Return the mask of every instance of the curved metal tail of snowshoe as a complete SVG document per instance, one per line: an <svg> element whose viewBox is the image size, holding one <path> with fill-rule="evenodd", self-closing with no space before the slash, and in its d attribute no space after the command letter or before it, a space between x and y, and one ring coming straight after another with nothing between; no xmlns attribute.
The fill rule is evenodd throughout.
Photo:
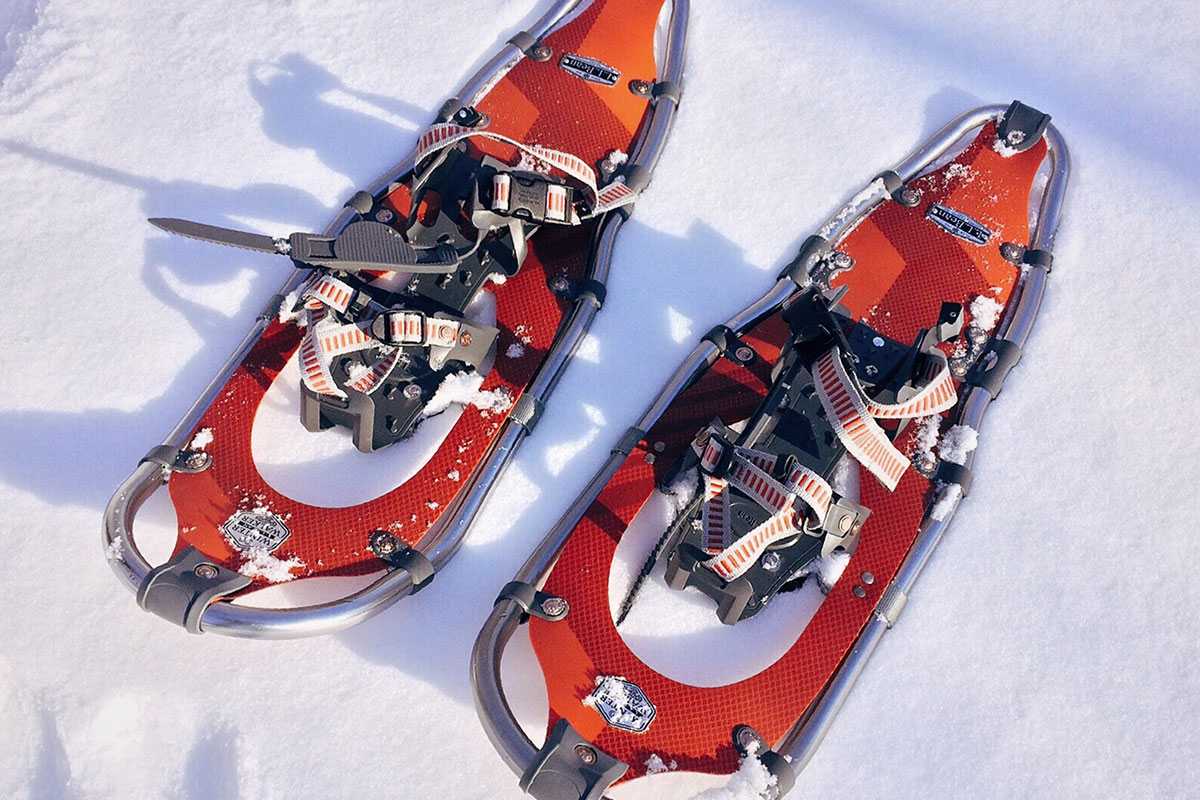
<svg viewBox="0 0 1200 800"><path fill-rule="evenodd" d="M152 566L131 536L134 518L145 501L163 487L172 473L187 469L188 440L203 415L276 317L285 297L303 287L313 274L309 268L297 269L263 311L255 325L182 420L118 488L105 510L101 540L112 569L144 607L193 632L214 632L246 638L293 638L334 632L355 625L425 585L459 547L467 529L520 442L534 426L547 399L599 309L617 235L628 214L621 205L601 215L592 236L586 278L571 296L568 310L550 348L475 469L434 523L415 545L379 557L389 569L370 584L338 600L288 609L265 608L227 602L228 595L245 585L217 565L182 548L166 565ZM669 45L664 51L658 83L620 88L651 103L639 127L635 145L622 171L633 191L643 188L663 149L678 104L688 0L674 0ZM559 0L527 31L514 36L445 106L438 120L461 122L461 109L473 107L521 59L547 60L542 38L570 19L582 0ZM415 169L421 145L365 190L357 193L321 236L335 238L361 215L361 209Z"/></svg>
<svg viewBox="0 0 1200 800"><path fill-rule="evenodd" d="M768 293L720 327L730 335L707 337L692 351L647 410L614 447L611 456L527 560L514 579L532 593L544 586L578 525L632 452L653 453L645 437L672 403L722 357L729 343L780 310L785 302L810 285L829 290L829 281L851 266L833 247L879 205L889 200L911 208L920 202L907 184L932 169L966 139L990 123L997 122L997 146L1019 152L1043 140L1047 146L1049 172L1030 242L1003 245L1004 258L1024 265L998 327L963 383L965 388L953 412L953 420L976 429L1028 337L1043 296L1050 265L1050 255L1069 177L1069 158L1063 139L1047 117L1018 102L1008 106L985 106L959 116L830 217L818 233L807 240L798 257L784 269ZM791 771L799 772L810 758L880 637L895 622L912 586L969 486L972 451L962 464L938 473L939 487L926 507L918 536L891 583L885 587L869 621L814 703L796 710L795 724L766 753L787 757ZM499 598L475 642L471 673L477 712L501 758L519 775L526 775L545 756L522 729L508 704L499 673L503 654L517 628L530 620L528 609L508 595ZM961 227L952 235L973 236L970 221L947 215L946 224ZM634 762L629 753L613 752L608 757ZM566 624L562 619L536 623L542 626ZM776 785L782 795L789 783L781 778ZM605 580L606 573L596 571L589 580ZM644 774L638 770L626 774L626 778Z"/></svg>

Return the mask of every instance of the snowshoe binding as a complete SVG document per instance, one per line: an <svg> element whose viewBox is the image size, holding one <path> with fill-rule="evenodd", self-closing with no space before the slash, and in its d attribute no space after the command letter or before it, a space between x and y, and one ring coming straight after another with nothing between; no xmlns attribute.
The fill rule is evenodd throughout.
<svg viewBox="0 0 1200 800"><path fill-rule="evenodd" d="M617 444L610 459L503 592L476 643L472 673L478 712L490 736L529 793L541 800L599 798L612 784L670 771L739 775L765 797L782 797L811 756L878 639L895 623L918 574L969 487L982 417L1020 357L1044 291L1069 167L1065 146L1048 117L1020 102L968 112L871 184L808 239L768 295L706 335L646 413ZM506 702L499 671L503 650L524 623L546 682L550 710L545 744L535 745ZM651 659L654 640L691 641L695 630L671 631L679 612L698 613L714 625L687 656Z"/></svg>
<svg viewBox="0 0 1200 800"><path fill-rule="evenodd" d="M240 636L285 637L327 632L350 626L425 585L455 550L480 504L520 441L535 427L552 387L603 302L613 242L660 154L679 98L684 12L677 9L670 24L678 43L657 60L655 47L665 0L560 0L531 29L512 38L441 111L409 157L366 190L356 193L323 234L296 233L278 238L175 219L150 220L173 234L288 257L297 269L195 407L119 488L105 513L104 542L111 564L145 608L193 632L214 631ZM274 408L273 391L299 397L298 422L281 435L301 448L336 435L321 430L345 428L369 479L393 481L373 490L356 486L353 499L307 500L259 457L255 431ZM320 577L377 575L345 596L306 606L264 607L229 602L276 583ZM135 544L132 527L138 508L165 482L178 523L172 557L153 567ZM402 451L414 466L402 468L378 460Z"/></svg>

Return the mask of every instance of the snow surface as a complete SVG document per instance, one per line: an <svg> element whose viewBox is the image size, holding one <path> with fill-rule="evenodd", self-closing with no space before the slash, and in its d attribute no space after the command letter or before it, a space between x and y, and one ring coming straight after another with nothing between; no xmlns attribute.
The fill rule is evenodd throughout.
<svg viewBox="0 0 1200 800"><path fill-rule="evenodd" d="M95 537L105 501L140 457L178 421L286 278L285 260L168 237L147 226L146 216L179 216L277 234L322 228L350 195L406 152L444 99L500 44L549 4L543 0L446 0L392 7L346 0L155 2L148 0L0 0L0 214L9 240L1 331L10 379L0 384L0 502L7 513L0 576L0 796L8 798L517 798L523 796L476 721L466 672L471 643L495 596L703 331L751 302L829 213L961 110L1018 97L1052 113L1072 148L1075 170L1046 301L1024 359L980 430L974 485L894 630L885 639L793 793L795 797L1194 797L1200 794L1200 703L1197 467L1191 402L1199 377L1195 311L1200 122L1200 24L1193 2L891 3L884 0L694 0L686 95L673 140L617 249L607 302L577 359L458 554L432 587L345 634L314 640L264 643L186 634L139 610L113 577ZM711 785L674 770L613 792L618 799L685 797ZM537 736L545 689L513 684L513 706ZM503 676L510 683L537 670L518 638ZM677 341L681 320L691 320L692 340ZM306 580L277 587L300 594Z"/></svg>

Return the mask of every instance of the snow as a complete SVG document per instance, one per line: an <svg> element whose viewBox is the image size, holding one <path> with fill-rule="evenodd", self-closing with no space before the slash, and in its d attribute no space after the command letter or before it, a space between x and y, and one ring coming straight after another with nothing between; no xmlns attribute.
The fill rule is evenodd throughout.
<svg viewBox="0 0 1200 800"><path fill-rule="evenodd" d="M482 375L471 371L451 374L445 378L424 408L423 415L427 417L437 416L453 405L464 407L473 406L487 412L497 412L507 410L513 403L510 393L503 387L485 391L480 388L484 379Z"/></svg>
<svg viewBox="0 0 1200 800"><path fill-rule="evenodd" d="M938 455L942 460L961 465L966 463L967 455L976 449L978 442L978 432L969 426L963 425L953 425L942 435L938 444Z"/></svg>
<svg viewBox="0 0 1200 800"><path fill-rule="evenodd" d="M611 175L628 161L628 154L620 150L612 150L601 162L600 166L601 176L607 176Z"/></svg>
<svg viewBox="0 0 1200 800"><path fill-rule="evenodd" d="M938 481L937 488L939 492L938 498L928 513L932 519L938 521L945 521L963 497L961 485L957 484L948 485Z"/></svg>
<svg viewBox="0 0 1200 800"><path fill-rule="evenodd" d="M303 319L304 315L301 312L300 298L301 288L298 287L287 294L281 302L278 315L278 319L280 323L285 324L295 321L299 324Z"/></svg>
<svg viewBox="0 0 1200 800"><path fill-rule="evenodd" d="M658 754L652 753L645 762L646 771L648 775L652 775L670 771L679 768L677 763L673 758L669 763L665 762Z"/></svg>
<svg viewBox="0 0 1200 800"><path fill-rule="evenodd" d="M199 451L204 449L214 441L214 434L210 428L203 428L198 431L193 438L188 446L188 449Z"/></svg>
<svg viewBox="0 0 1200 800"><path fill-rule="evenodd" d="M350 380L357 381L365 377L370 372L370 368L365 364L361 362L351 362L348 371L348 376Z"/></svg>
<svg viewBox="0 0 1200 800"><path fill-rule="evenodd" d="M305 563L299 559L294 557L283 559L275 556L263 548L254 548L244 553L246 562L239 567L238 571L247 577L264 579L270 583L284 583L292 580L296 577L296 571L306 568Z"/></svg>
<svg viewBox="0 0 1200 800"><path fill-rule="evenodd" d="M123 554L124 548L123 539L118 536L113 538L106 548L105 555L111 561L119 560Z"/></svg>
<svg viewBox="0 0 1200 800"><path fill-rule="evenodd" d="M10 612L0 619L0 798L393 797L515 800L524 796L477 723L466 675L471 644L495 597L694 343L676 341L668 308L694 323L692 338L754 301L826 216L960 111L1018 97L1052 114L1072 149L1075 169L1044 307L1021 361L983 425L972 491L791 797L909 797L1193 797L1200 794L1196 629L1200 626L1194 414L1196 199L1200 183L1200 25L1193 3L966 3L694 1L684 104L659 168L618 243L604 310L460 551L429 588L341 635L282 643L188 635L137 609L94 541L105 502L140 458L173 428L286 279L286 259L166 237L143 220L176 215L270 234L322 229L350 195L400 158L442 103L501 41L533 22L546 0L458 0L405 4L400 14L348 0L177 4L137 0L7 0L0 4L0 215L7 223L10 283L0 323L9 373L38 375L0 383L0 502L6 511L0 597ZM698 784L678 769L625 787L621 800L690 798ZM693 619L664 603L652 621L663 655L692 639ZM733 673L739 624L682 659ZM544 733L544 687L530 684L515 702L535 737ZM394 484L396 464L365 459L359 474ZM537 672L517 641L504 679ZM272 590L298 594L308 581L293 580ZM431 765L452 752L454 770ZM402 767L380 769L382 752Z"/></svg>
<svg viewBox="0 0 1200 800"><path fill-rule="evenodd" d="M972 299L968 307L971 318L971 325L979 328L985 332L991 332L995 327L1005 307L993 297L985 295L979 295Z"/></svg>
<svg viewBox="0 0 1200 800"><path fill-rule="evenodd" d="M993 148L995 152L999 154L1004 158L1011 158L1021 151L1016 148L998 139L993 142Z"/></svg>
<svg viewBox="0 0 1200 800"><path fill-rule="evenodd" d="M933 452L938 443L940 427L942 420L941 415L930 415L917 420L918 429L915 439L914 456L922 456Z"/></svg>
<svg viewBox="0 0 1200 800"><path fill-rule="evenodd" d="M694 796L694 800L759 800L767 796L767 792L777 783L777 778L770 773L759 759L750 754L742 759L738 769L729 779L728 783L724 786L707 790Z"/></svg>
<svg viewBox="0 0 1200 800"><path fill-rule="evenodd" d="M832 237L834 231L860 208L873 199L886 193L886 187L882 179L870 181L871 182L846 202L828 222L817 233L826 238Z"/></svg>
<svg viewBox="0 0 1200 800"><path fill-rule="evenodd" d="M822 593L827 594L838 580L850 562L850 555L842 551L835 551L826 556L815 559L795 573L796 577L807 575L815 576L817 583Z"/></svg>

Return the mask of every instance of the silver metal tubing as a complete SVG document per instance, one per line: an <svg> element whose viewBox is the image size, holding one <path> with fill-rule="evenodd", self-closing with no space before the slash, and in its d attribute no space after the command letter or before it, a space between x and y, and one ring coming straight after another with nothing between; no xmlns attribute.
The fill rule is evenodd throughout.
<svg viewBox="0 0 1200 800"><path fill-rule="evenodd" d="M490 738L506 762L520 776L537 757L537 750L520 728L507 705L499 675L502 653L520 620L520 611L512 601L499 601L477 638L472 658L472 676L477 711ZM614 451L560 518L513 578L538 587L542 584L574 528L625 460L625 454ZM637 429L648 430L658 421L670 405L698 376L709 368L718 356L717 347L703 340L687 357L635 424ZM777 281L770 291L725 323L730 328L741 334L775 312L798 287L790 279L784 278ZM885 192L880 190L859 195L837 211L822 225L821 229L833 242L850 230L885 197ZM911 154L903 163L905 180L910 179L954 144L955 139L943 142L936 140ZM959 121L973 121L977 128L1003 109L997 107L964 115ZM956 128L951 124L939 135L950 135ZM679 40L672 31L672 44Z"/></svg>
<svg viewBox="0 0 1200 800"><path fill-rule="evenodd" d="M968 135L988 122L997 119L1005 112L1007 107L1002 105L991 105L977 108L964 113L946 125L902 161L894 170L906 182L916 177L940 158Z"/></svg>
<svg viewBox="0 0 1200 800"><path fill-rule="evenodd" d="M106 508L102 528L102 541L110 564L127 588L136 593L151 567L132 542L129 532L133 518L147 498L164 483L164 469L161 465L150 462L142 462L118 488Z"/></svg>
<svg viewBox="0 0 1200 800"><path fill-rule="evenodd" d="M467 105L475 105L524 55L520 49L510 42L503 46L462 88L456 97L464 100ZM582 0L560 0L526 31L535 39L541 39L564 18L579 5Z"/></svg>
<svg viewBox="0 0 1200 800"><path fill-rule="evenodd" d="M503 651L520 622L521 610L511 601L499 601L478 636L472 656L472 681L477 710L489 737L507 764L520 776L534 762L538 750L517 724L507 703L500 680L500 667ZM873 614L817 704L776 744L776 750L789 756L798 770L808 763L890 622L877 612ZM541 586L575 526L625 460L625 453L614 452L518 571L515 580ZM965 137L1005 111L1005 105L983 107L961 115L905 158L894 170L907 182L920 175ZM1054 240L1069 174L1068 152L1057 130L1051 125L1045 134L1051 163L1051 178L1042 198L1038 224L1030 246L1047 250ZM927 512L913 546L890 586L905 599L941 538L962 497L946 496L949 506L937 521ZM1046 270L1035 267L1024 272L997 333L1023 346L1036 315L1045 286ZM634 426L642 431L651 428L680 393L714 362L718 352L713 344L704 341L694 349ZM885 198L884 191L863 192L830 217L820 230L835 243ZM740 334L777 310L797 287L784 278L759 300L725 324ZM981 389L970 388L960 406L959 422L978 428L991 397ZM959 492L959 487L952 485L941 488L934 504L947 493ZM969 469L975 454L970 453L967 464Z"/></svg>
<svg viewBox="0 0 1200 800"><path fill-rule="evenodd" d="M403 569L393 569L355 593L331 602L288 609L272 609L222 602L211 604L200 623L203 631L250 638L292 638L329 633L355 625L381 611L413 589L413 576ZM438 570L460 548L464 534L527 431L524 427L508 419L481 464L438 521L416 545ZM143 462L120 486L106 508L101 538L115 573L135 594L152 567L138 550L132 535L132 521L143 502L166 482L162 466ZM525 392L544 403L598 311L593 304L582 300L574 304L562 331ZM205 411L267 327L277 310L269 306L194 405L175 427L164 443L180 448ZM477 102L524 54L509 43L471 78L457 95ZM633 162L650 168L659 158L674 111L674 102L656 104ZM588 276L603 282L608 274L616 233L624 219L613 213L602 222ZM686 0L676 4L665 72L666 79L678 81L682 70L683 26L686 18ZM528 30L539 40L580 4L581 0L561 0ZM414 169L415 151L386 172L365 190L376 196ZM343 209L322 234L334 237L354 218L352 209ZM279 293L287 295L312 275L311 271L299 269L293 272ZM685 9L684 17L677 16L680 6Z"/></svg>
<svg viewBox="0 0 1200 800"><path fill-rule="evenodd" d="M500 668L502 653L520 621L522 611L511 600L497 602L476 640L471 661L472 686L478 714L488 736L505 762L518 776L523 775L538 755L538 749L521 729L506 700L501 683ZM536 574L538 582L544 577L545 569L536 569L544 561L546 568L556 555L561 542L623 460L622 454L614 453L523 567L517 577ZM659 98L654 104L642 139L632 152L631 163L652 170L658 161L676 110L676 102L670 98ZM660 80L681 83L685 51L689 0L673 0L667 45ZM625 220L620 214L613 214L606 218L599 231L595 258L597 279L603 281L606 276L616 235ZM709 355L697 348L670 383L681 391L693 375L708 364ZM549 360L531 384L530 391L552 387L558 376ZM595 307L584 303L575 312L594 316ZM653 406L643 418L660 416L666 404L656 411ZM707 349L715 354L715 348L709 343Z"/></svg>
<svg viewBox="0 0 1200 800"><path fill-rule="evenodd" d="M777 746L778 750L788 755L797 771L802 770L812 757L877 645L891 625L876 611L863 629L847 657L812 710L795 725ZM962 499L961 486L949 484L940 487L926 513L914 544L888 588L906 599L944 534ZM1056 235L1069 178L1070 160L1066 145L1057 129L1051 124L1045 134L1050 162L1050 178L1042 197L1038 222L1030 244L1033 249L1049 249ZM998 336L1024 347L1041 304L1048 273L1043 267L1031 267L1023 273L998 329ZM992 398L983 388L971 387L966 391L955 422L979 429ZM930 510L944 500L948 505L937 520L932 517ZM973 465L977 449L967 454L965 466L969 469ZM957 129L953 124L942 131L952 133ZM970 129L959 132L959 137L967 134Z"/></svg>
<svg viewBox="0 0 1200 800"><path fill-rule="evenodd" d="M496 604L480 632L473 647L470 675L476 710L489 739L503 760L515 774L522 777L538 756L538 747L527 737L514 716L503 691L500 674L502 653L521 621L522 610L512 601L501 601Z"/></svg>

